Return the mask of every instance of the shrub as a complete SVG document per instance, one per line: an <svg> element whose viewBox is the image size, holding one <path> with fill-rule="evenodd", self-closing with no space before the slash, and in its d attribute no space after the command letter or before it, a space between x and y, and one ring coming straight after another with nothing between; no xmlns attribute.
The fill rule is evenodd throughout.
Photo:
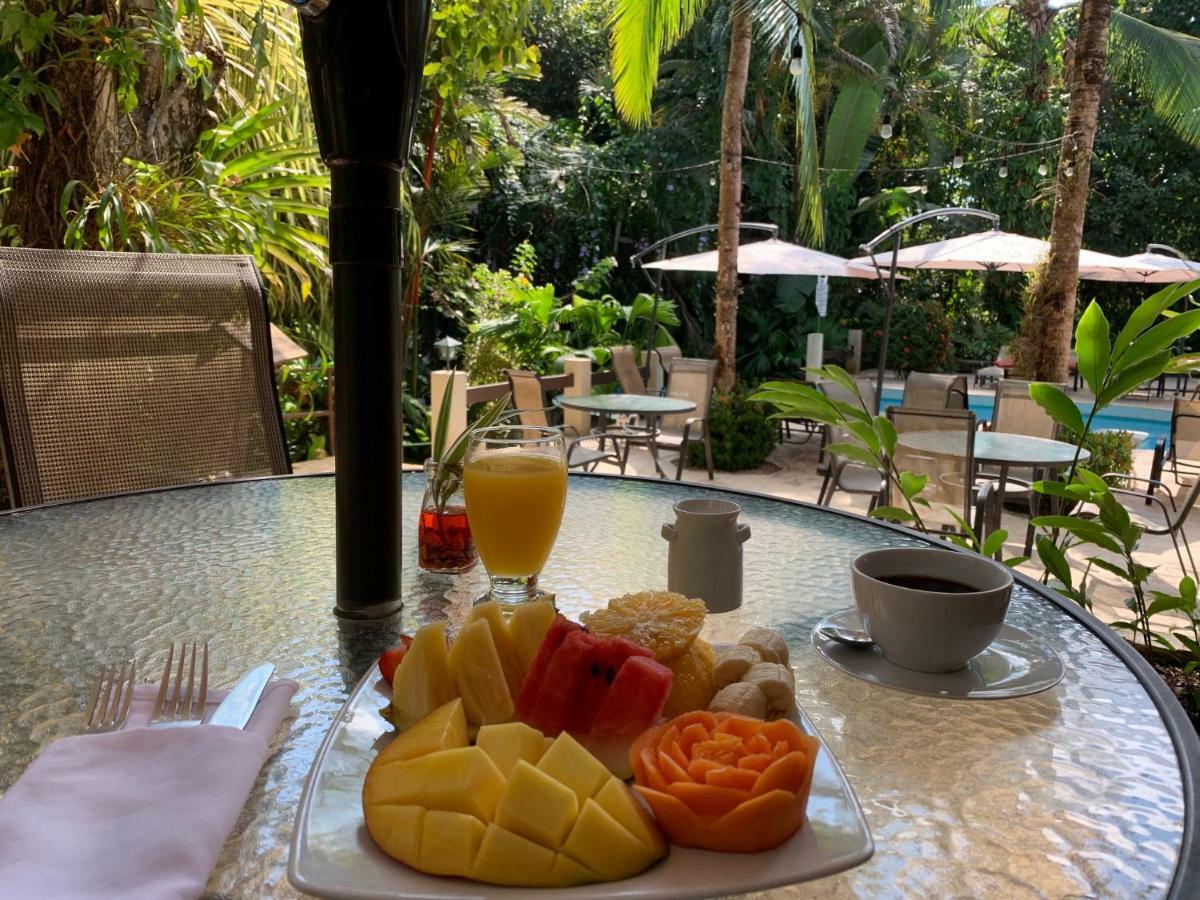
<svg viewBox="0 0 1200 900"><path fill-rule="evenodd" d="M738 385L730 395L714 394L709 416L709 424L714 467L723 471L735 471L756 468L764 462L777 443L777 428L768 417L768 412L762 404L749 402L747 390ZM704 450L702 444L690 444L688 451L688 465L702 469L705 465Z"/></svg>
<svg viewBox="0 0 1200 900"><path fill-rule="evenodd" d="M1097 474L1119 473L1125 475L1133 472L1134 437L1126 431L1094 431L1087 434L1083 441L1083 447L1091 453L1091 458L1086 464L1087 468Z"/></svg>
<svg viewBox="0 0 1200 900"><path fill-rule="evenodd" d="M897 301L893 311L886 366L904 372L917 371L936 372L950 370L953 366L951 350L951 323L941 304L935 300ZM864 343L863 354L864 364L873 366L878 358L882 332L882 315L874 322L864 324Z"/></svg>

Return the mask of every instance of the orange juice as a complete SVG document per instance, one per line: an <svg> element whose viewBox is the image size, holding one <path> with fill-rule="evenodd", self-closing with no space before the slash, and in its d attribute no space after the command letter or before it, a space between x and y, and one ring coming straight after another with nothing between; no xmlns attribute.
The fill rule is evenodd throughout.
<svg viewBox="0 0 1200 900"><path fill-rule="evenodd" d="M554 545L562 518L567 486L566 466L560 458L519 452L495 452L469 460L465 466L463 486L469 522L479 555L491 576L524 577L540 572Z"/></svg>

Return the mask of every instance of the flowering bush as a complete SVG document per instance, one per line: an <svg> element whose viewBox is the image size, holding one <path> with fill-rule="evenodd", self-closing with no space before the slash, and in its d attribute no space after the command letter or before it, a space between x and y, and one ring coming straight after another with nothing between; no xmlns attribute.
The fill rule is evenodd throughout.
<svg viewBox="0 0 1200 900"><path fill-rule="evenodd" d="M887 367L905 372L914 371L938 372L952 370L954 365L951 343L951 322L941 304L934 300L898 301L894 308L888 350ZM864 364L873 365L878 358L882 333L882 311L875 320L864 323Z"/></svg>
<svg viewBox="0 0 1200 900"><path fill-rule="evenodd" d="M756 468L764 462L777 443L777 428L767 417L769 412L762 404L749 402L745 388L737 386L731 394L714 394L709 415L709 424L714 467L723 471L735 471ZM697 443L689 445L688 464L692 467L701 468L705 466L703 445Z"/></svg>

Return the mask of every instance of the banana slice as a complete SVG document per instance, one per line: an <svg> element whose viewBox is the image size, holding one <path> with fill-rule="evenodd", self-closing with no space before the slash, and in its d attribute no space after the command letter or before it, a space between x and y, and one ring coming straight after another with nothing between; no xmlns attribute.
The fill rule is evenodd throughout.
<svg viewBox="0 0 1200 900"><path fill-rule="evenodd" d="M795 707L795 692L794 676L788 667L777 663L763 662L750 667L741 682L753 685L760 690L766 699L768 710L775 713L786 714Z"/></svg>
<svg viewBox="0 0 1200 900"><path fill-rule="evenodd" d="M757 686L744 682L736 682L723 687L714 697L707 708L714 712L727 712L740 714L763 720L767 714L767 701L763 693Z"/></svg>
<svg viewBox="0 0 1200 900"><path fill-rule="evenodd" d="M789 654L786 642L778 632L762 627L752 627L740 639L739 644L753 647L765 662L779 663L786 666L789 662Z"/></svg>
<svg viewBox="0 0 1200 900"><path fill-rule="evenodd" d="M714 670L714 683L718 689L739 682L753 665L762 662L762 658L757 650L744 644L737 644L728 648L718 655Z"/></svg>

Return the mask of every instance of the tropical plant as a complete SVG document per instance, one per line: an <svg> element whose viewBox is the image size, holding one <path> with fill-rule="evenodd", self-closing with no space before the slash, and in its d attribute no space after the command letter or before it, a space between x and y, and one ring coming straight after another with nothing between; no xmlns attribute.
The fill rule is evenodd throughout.
<svg viewBox="0 0 1200 900"><path fill-rule="evenodd" d="M518 410L509 409L511 394L507 393L484 404L470 427L464 430L452 441L448 441L451 406L453 401L453 391L446 389L443 394L431 443L431 454L429 458L438 464L430 492L438 513L444 512L446 505L459 489L462 482L462 468L469 442L470 430L485 428L511 420L519 414Z"/></svg>
<svg viewBox="0 0 1200 900"><path fill-rule="evenodd" d="M762 465L778 443L778 426L769 419L766 409L760 404L749 400L747 389L739 384L731 394L714 394L709 412L708 425L714 468L724 471L738 471L757 468ZM703 445L691 443L688 448L687 462L690 467L703 468L706 463Z"/></svg>
<svg viewBox="0 0 1200 900"><path fill-rule="evenodd" d="M331 363L323 354L312 360L297 360L285 364L277 371L277 388L289 457L293 462L323 458L328 454L329 446L328 417L320 414L329 409L329 378L331 370Z"/></svg>

